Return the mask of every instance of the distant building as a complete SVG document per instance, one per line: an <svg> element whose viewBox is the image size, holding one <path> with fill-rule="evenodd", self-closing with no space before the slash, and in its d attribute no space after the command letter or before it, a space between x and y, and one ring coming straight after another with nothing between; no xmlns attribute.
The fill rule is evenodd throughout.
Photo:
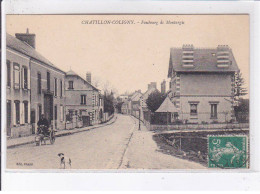
<svg viewBox="0 0 260 194"><path fill-rule="evenodd" d="M131 101L127 100L122 104L121 110L122 114L130 114L129 106L130 102Z"/></svg>
<svg viewBox="0 0 260 194"><path fill-rule="evenodd" d="M139 91L135 91L132 95L130 99L130 112L133 116L138 117L139 117L139 112L141 111L140 107L141 109L141 99L142 95L141 90L137 90Z"/></svg>
<svg viewBox="0 0 260 194"><path fill-rule="evenodd" d="M123 102L127 101L129 97L128 95L120 95L118 98Z"/></svg>
<svg viewBox="0 0 260 194"><path fill-rule="evenodd" d="M40 115L44 113L50 124L56 129L63 129L65 125L64 112L65 101L64 86L65 72L64 72L55 66L35 50L35 34L30 34L28 29L26 33L17 33L16 38L8 34L7 35L7 112L7 135L16 137L35 133L37 129L36 124L38 122Z"/></svg>
<svg viewBox="0 0 260 194"><path fill-rule="evenodd" d="M228 46L220 45L216 48L194 48L193 45L183 45L183 48L172 48L170 52L170 59L168 73L168 77L171 79L170 84L170 91L169 96L177 109L179 115L179 119L192 123L211 122L227 122L234 118L234 112L233 108L234 98L234 79L235 73L239 70L231 49Z"/></svg>
<svg viewBox="0 0 260 194"><path fill-rule="evenodd" d="M161 84L161 93L164 94L166 93L166 81L164 79L163 82Z"/></svg>
<svg viewBox="0 0 260 194"><path fill-rule="evenodd" d="M140 100L140 104L144 112L145 110L146 112L147 106L146 101L151 93L155 92L156 91L160 92L159 91L156 86L156 82L150 82L152 83L148 84L148 88L146 92L141 96Z"/></svg>
<svg viewBox="0 0 260 194"><path fill-rule="evenodd" d="M91 74L88 72L86 75L86 80L81 77L77 74L71 70L66 73L65 84L65 92L67 97L66 102L66 114L67 120L72 119L75 115L83 120L83 125L86 126L92 124L96 124L102 121L103 116L104 106L103 98L100 93L100 90L95 87L91 84Z"/></svg>

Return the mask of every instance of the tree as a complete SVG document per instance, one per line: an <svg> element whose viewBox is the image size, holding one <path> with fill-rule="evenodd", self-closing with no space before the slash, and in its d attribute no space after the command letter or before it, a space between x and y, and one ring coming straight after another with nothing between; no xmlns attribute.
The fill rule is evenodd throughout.
<svg viewBox="0 0 260 194"><path fill-rule="evenodd" d="M242 74L243 73L239 72L235 74L235 78L234 82L235 80L234 87L234 93L235 101L237 101L238 102L240 97L245 95L247 94L247 90L244 86L244 80L242 76Z"/></svg>
<svg viewBox="0 0 260 194"><path fill-rule="evenodd" d="M166 98L166 94L162 94L162 93L156 90L150 94L147 99L146 102L148 109L152 111L153 112L155 112L160 106L165 99Z"/></svg>
<svg viewBox="0 0 260 194"><path fill-rule="evenodd" d="M110 92L105 92L104 97L104 112L108 112L109 114L110 115L114 113L114 95L112 91Z"/></svg>
<svg viewBox="0 0 260 194"><path fill-rule="evenodd" d="M121 102L117 102L116 107L118 111L118 113L122 113L122 109L121 111L122 105L124 102L120 101Z"/></svg>

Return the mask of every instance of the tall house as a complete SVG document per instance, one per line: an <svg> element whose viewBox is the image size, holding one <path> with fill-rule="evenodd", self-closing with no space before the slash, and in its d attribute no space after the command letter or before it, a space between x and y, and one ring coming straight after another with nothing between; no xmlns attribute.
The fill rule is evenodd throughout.
<svg viewBox="0 0 260 194"><path fill-rule="evenodd" d="M95 87L91 84L91 77L87 72L86 80L74 72L75 71L70 70L70 71L66 73L65 86L65 90L67 98L66 99L66 115L68 115L68 117L73 117L71 116L76 115L82 118L84 127L85 126L91 124L95 124L100 122L102 120L103 116L104 107L103 98L100 93L100 90Z"/></svg>
<svg viewBox="0 0 260 194"><path fill-rule="evenodd" d="M228 45L220 45L216 48L196 48L192 45L183 45L183 48L171 48L170 53L170 57L168 73L168 78L170 78L170 91L169 96L178 111L179 119L184 120L189 123L214 122L227 122L233 119L234 87L234 79L235 73L239 70L231 49Z"/></svg>
<svg viewBox="0 0 260 194"><path fill-rule="evenodd" d="M63 129L65 125L64 110L65 102L64 87L65 73L36 51L35 46L35 34L30 34L28 28L26 33L17 33L15 38L7 33L7 85L8 89L7 94L7 134L11 136L21 136L35 133L37 129L36 125L39 119L41 114L44 114L53 128L58 129Z"/></svg>

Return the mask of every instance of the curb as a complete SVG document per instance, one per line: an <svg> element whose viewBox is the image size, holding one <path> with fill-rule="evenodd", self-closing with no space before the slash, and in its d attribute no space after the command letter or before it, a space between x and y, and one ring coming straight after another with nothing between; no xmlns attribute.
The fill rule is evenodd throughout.
<svg viewBox="0 0 260 194"><path fill-rule="evenodd" d="M92 128L80 130L80 131L69 132L55 135L56 139L57 137L61 137L71 135L82 132L90 131L90 130L106 126L113 124L117 119L117 118L116 116L114 120L115 121L113 121L109 123L107 123L103 125L97 126L93 126ZM7 149L9 149L17 147L24 145L31 144L35 143L34 139L33 141L30 141L18 144L7 146ZM113 117L110 121L114 118L114 117Z"/></svg>

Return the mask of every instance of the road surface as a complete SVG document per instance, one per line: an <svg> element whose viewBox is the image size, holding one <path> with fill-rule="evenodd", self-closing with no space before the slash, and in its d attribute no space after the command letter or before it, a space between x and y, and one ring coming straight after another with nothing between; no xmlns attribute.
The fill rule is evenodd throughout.
<svg viewBox="0 0 260 194"><path fill-rule="evenodd" d="M72 164L72 169L154 169L200 169L204 168L202 165L189 161L181 159L159 152L156 144L152 138L153 133L149 131L148 132L142 124L140 132L138 129L138 121L133 117L126 115L117 115L117 119L115 123L88 131L67 136L57 138L53 145L49 145L35 146L35 144L31 144L18 147L7 150L7 160L6 164L8 169L60 169L60 161L57 153L64 153L66 157L71 158Z"/></svg>

